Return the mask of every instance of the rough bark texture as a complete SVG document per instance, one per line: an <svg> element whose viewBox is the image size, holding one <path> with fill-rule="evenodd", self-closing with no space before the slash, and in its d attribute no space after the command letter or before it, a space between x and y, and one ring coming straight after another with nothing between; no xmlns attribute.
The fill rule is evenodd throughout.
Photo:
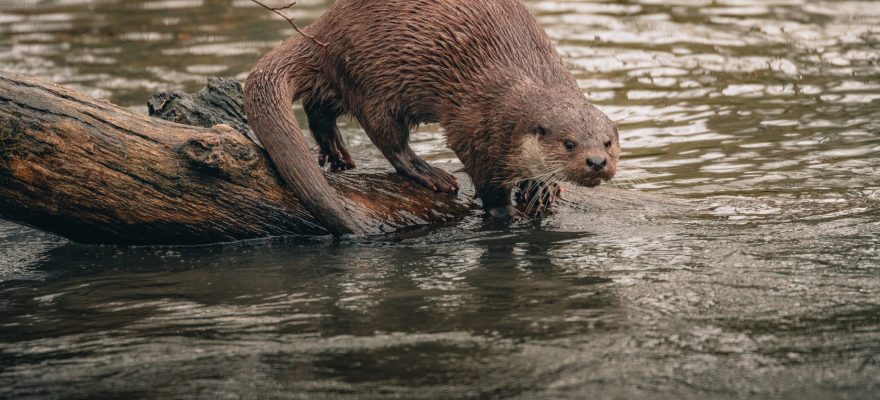
<svg viewBox="0 0 880 400"><path fill-rule="evenodd" d="M246 127L241 108L240 88L228 82L214 81L197 97L181 94L159 95L150 100L150 111L188 124L226 123L210 128L186 126L140 115L104 101L96 100L66 88L23 76L0 72L0 217L64 236L77 242L134 245L176 245L220 242L289 234L320 235L327 234L283 185L262 149L230 126ZM448 222L472 213L472 205L464 194L457 197L434 193L394 174L328 173L331 184L365 220L359 222L375 234L410 226Z"/></svg>
<svg viewBox="0 0 880 400"><path fill-rule="evenodd" d="M246 135L252 140L259 143L248 124L244 109L243 89L239 82L217 77L209 77L207 86L195 95L180 91L160 92L153 95L148 101L148 110L150 116L185 125L204 127L212 127L219 124L225 124Z"/></svg>

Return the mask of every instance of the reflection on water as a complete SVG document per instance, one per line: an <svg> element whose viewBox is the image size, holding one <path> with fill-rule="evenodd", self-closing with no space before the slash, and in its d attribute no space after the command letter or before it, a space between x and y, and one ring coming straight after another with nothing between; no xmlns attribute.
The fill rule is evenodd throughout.
<svg viewBox="0 0 880 400"><path fill-rule="evenodd" d="M538 224L498 230L473 219L456 226L367 242L277 240L198 248L126 249L82 246L0 222L0 398L150 397L419 398L873 398L880 389L880 131L880 5L874 1L763 1L628 1L530 1L590 98L621 122L624 152L620 187L644 193L643 209L553 217ZM152 91L167 88L199 89L208 74L243 79L254 60L291 32L285 24L244 0L47 0L0 1L0 68L64 83L140 111ZM435 126L418 132L414 148L433 160L453 159ZM360 158L377 159L379 154L356 127L344 123L343 131ZM330 1L302 1L291 14L303 24L321 14ZM694 210L667 210L655 194L692 199Z"/></svg>

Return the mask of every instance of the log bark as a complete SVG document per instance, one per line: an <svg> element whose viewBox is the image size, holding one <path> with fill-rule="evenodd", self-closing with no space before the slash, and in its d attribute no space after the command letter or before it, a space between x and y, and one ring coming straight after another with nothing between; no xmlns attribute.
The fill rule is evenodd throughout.
<svg viewBox="0 0 880 400"><path fill-rule="evenodd" d="M195 97L178 93L155 96L150 102L150 112L190 124L218 125L208 128L187 126L145 116L57 85L24 76L0 72L0 216L83 243L134 245L192 245L284 235L324 235L328 234L285 188L261 147L232 127L248 132L240 101L236 103L234 94L214 95L229 89L228 82L212 81L207 89ZM434 193L394 174L370 172L328 173L329 182L367 219L363 223L375 234L417 225L447 223L472 213L474 208L465 192L457 197ZM192 112L179 111L186 100L192 104ZM212 107L216 113L204 113Z"/></svg>
<svg viewBox="0 0 880 400"><path fill-rule="evenodd" d="M258 140L249 127L244 107L243 88L239 82L217 77L208 77L207 86L194 95L181 91L156 92L147 102L149 116L185 125L209 128L219 124L225 124L244 134L253 141L259 144Z"/></svg>

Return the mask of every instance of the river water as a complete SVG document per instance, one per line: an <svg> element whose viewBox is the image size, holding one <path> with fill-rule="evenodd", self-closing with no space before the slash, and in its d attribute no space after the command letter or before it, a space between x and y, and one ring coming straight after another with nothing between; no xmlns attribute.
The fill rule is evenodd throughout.
<svg viewBox="0 0 880 400"><path fill-rule="evenodd" d="M621 123L624 154L616 187L628 191L643 208L579 214L508 227L487 226L476 216L451 226L365 241L278 239L192 248L127 248L84 246L0 221L0 398L29 398L556 399L612 398L689 399L877 399L880 392L880 1L741 0L529 1L590 98ZM162 88L198 90L210 74L242 79L256 59L293 31L282 21L244 0L0 0L0 68L59 82L145 113L147 96ZM453 161L437 127L425 127L414 138L416 150L435 162ZM344 133L358 157L388 168L357 126L342 120ZM322 13L330 1L304 0L289 11L303 25Z"/></svg>

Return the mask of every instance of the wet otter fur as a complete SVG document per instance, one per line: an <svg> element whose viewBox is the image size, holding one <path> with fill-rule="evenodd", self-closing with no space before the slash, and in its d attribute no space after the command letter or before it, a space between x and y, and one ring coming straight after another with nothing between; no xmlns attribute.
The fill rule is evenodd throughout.
<svg viewBox="0 0 880 400"><path fill-rule="evenodd" d="M282 176L315 217L334 235L363 232L341 198L327 182L319 165L342 170L356 167L336 127L336 118L346 113L355 117L378 148L399 173L435 191L454 193L459 187L454 177L419 158L408 145L410 129L422 123L439 122L446 132L447 143L463 163L488 213L501 217L511 214L511 191L522 183L568 181L591 187L614 177L619 151L617 125L588 102L541 26L519 0L340 0L304 31L315 40L301 36L291 38L262 58L252 70L245 87L245 104L250 124ZM301 98L314 137L320 148L319 164L309 160L309 151L289 103Z"/></svg>

